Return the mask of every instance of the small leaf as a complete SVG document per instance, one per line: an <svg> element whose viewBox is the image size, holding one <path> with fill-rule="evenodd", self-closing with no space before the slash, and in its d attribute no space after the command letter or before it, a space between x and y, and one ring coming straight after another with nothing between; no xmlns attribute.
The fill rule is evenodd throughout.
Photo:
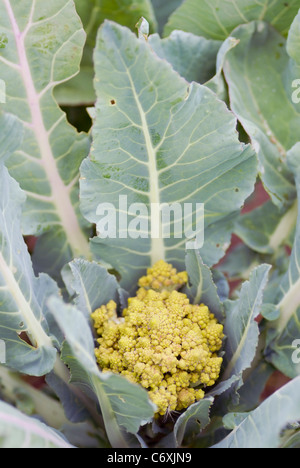
<svg viewBox="0 0 300 468"><path fill-rule="evenodd" d="M110 300L114 300L118 305L119 301L119 294L118 294L120 287L115 277L108 273L107 269L95 262L89 262L82 259L75 259L64 268L62 275L69 292L71 296L75 295L74 303L79 310L89 319L92 312L93 312L102 305L106 305Z"/></svg>
<svg viewBox="0 0 300 468"><path fill-rule="evenodd" d="M255 320L260 312L263 300L263 292L267 283L270 266L266 265L261 265L252 271L249 281L243 282L239 298L235 301L225 301L226 318L224 326L224 332L226 339L224 357L224 373L222 377L223 382L232 381L233 386L230 386L230 394L234 387L236 392L243 384L243 372L250 367L255 356L258 343L259 331L258 324Z"/></svg>
<svg viewBox="0 0 300 468"><path fill-rule="evenodd" d="M209 415L211 407L214 401L214 397L208 397L204 399L199 401L188 407L186 411L178 418L174 427L174 437L176 441L176 446L180 447L185 437L191 442L192 438L200 434L200 432L206 428L210 421Z"/></svg>
<svg viewBox="0 0 300 468"><path fill-rule="evenodd" d="M142 39L147 41L148 39L150 29L148 21L143 17L137 22L136 27L138 30L138 35L139 39Z"/></svg>
<svg viewBox="0 0 300 468"><path fill-rule="evenodd" d="M230 37L225 40L221 46L217 55L216 66L216 73L206 84L207 87L217 94L218 97L226 102L228 99L228 92L226 88L226 84L223 75L223 68L226 56L229 51L238 45L239 41L233 37Z"/></svg>
<svg viewBox="0 0 300 468"><path fill-rule="evenodd" d="M186 256L186 267L189 279L189 285L182 291L187 294L193 304L197 304L204 303L221 323L224 319L224 308L221 303L215 283L214 283L212 274L209 268L204 264L198 251L194 250L195 251L187 251Z"/></svg>

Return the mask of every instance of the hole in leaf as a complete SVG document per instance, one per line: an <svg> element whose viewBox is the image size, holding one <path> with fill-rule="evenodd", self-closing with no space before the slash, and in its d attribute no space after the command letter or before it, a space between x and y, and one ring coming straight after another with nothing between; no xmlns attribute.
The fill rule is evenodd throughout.
<svg viewBox="0 0 300 468"><path fill-rule="evenodd" d="M30 339L27 334L28 333L22 332L19 335L18 334L19 338L27 344L35 348L36 346L33 345Z"/></svg>
<svg viewBox="0 0 300 468"><path fill-rule="evenodd" d="M61 108L66 114L68 122L78 130L78 132L88 132L92 126L92 122L91 118L88 113L86 108L83 106L60 106Z"/></svg>

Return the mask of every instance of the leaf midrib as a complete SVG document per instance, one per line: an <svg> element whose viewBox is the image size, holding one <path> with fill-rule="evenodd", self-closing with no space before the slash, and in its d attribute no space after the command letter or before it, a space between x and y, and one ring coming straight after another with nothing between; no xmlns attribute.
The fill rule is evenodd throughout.
<svg viewBox="0 0 300 468"><path fill-rule="evenodd" d="M255 321L255 312L257 309L257 305L261 302L262 298L262 293L264 286L265 281L266 283L266 273L261 283L250 311L246 325L244 328L242 336L240 341L225 371L223 378L224 381L231 377L233 371L241 355L247 341L248 334L250 329L251 325L258 326L258 325ZM249 297L249 293L247 293L248 299Z"/></svg>
<svg viewBox="0 0 300 468"><path fill-rule="evenodd" d="M70 198L70 191L69 187L65 185L59 173L49 140L49 135L45 127L40 106L40 98L36 91L27 57L25 45L25 38L30 28L28 27L21 33L11 5L10 0L3 0L10 20L19 58L20 72L25 88L32 121L31 126L40 150L41 160L51 188L52 199L61 222L62 227L65 233L71 248L75 256L84 254L87 258L90 255L88 242L82 231L74 208ZM31 15L33 14L35 3L33 0Z"/></svg>
<svg viewBox="0 0 300 468"><path fill-rule="evenodd" d="M152 142L145 113L141 104L135 88L134 82L123 59L121 58L129 80L140 117L141 121L141 127L144 135L148 158L149 181L150 189L149 197L151 213L153 208L160 206L159 172L157 168L157 154L152 144ZM151 232L160 232L159 238L156 238L151 235L151 249L150 254L151 260L151 264L155 264L157 261L166 259L166 251L161 232L161 226L155 226L151 225Z"/></svg>

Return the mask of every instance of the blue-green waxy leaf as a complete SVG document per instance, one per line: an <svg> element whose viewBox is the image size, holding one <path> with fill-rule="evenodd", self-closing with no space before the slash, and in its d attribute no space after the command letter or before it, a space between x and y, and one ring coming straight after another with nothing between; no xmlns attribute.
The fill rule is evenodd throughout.
<svg viewBox="0 0 300 468"><path fill-rule="evenodd" d="M297 201L283 213L272 201L268 201L263 205L240 217L236 224L235 233L254 251L266 254L271 254L277 251L283 245L288 242L289 238L294 235L297 217Z"/></svg>
<svg viewBox="0 0 300 468"><path fill-rule="evenodd" d="M229 37L224 41L219 50L217 55L216 62L216 73L205 85L210 89L216 93L220 98L226 102L228 99L228 92L226 88L226 84L223 75L223 68L225 59L228 52L237 45L239 41L233 37Z"/></svg>
<svg viewBox="0 0 300 468"><path fill-rule="evenodd" d="M22 412L3 402L0 402L0 448L44 448L74 448L58 432L36 419L25 415Z"/></svg>
<svg viewBox="0 0 300 468"><path fill-rule="evenodd" d="M66 361L72 373L76 374L76 378L80 384L90 388L97 396L100 406L108 438L112 446L116 448L128 447L127 433L137 434L139 428L153 417L155 409L153 404L149 401L147 393L142 387L132 383L120 375L99 372L94 355L94 343L92 334L87 321L83 314L74 307L65 305L61 299L51 298L49 302L49 307L63 332L71 354L64 353L63 357Z"/></svg>
<svg viewBox="0 0 300 468"><path fill-rule="evenodd" d="M212 272L210 270L203 262L199 253L195 250L186 252L186 268L189 279L189 284L182 292L186 293L192 303L197 304L204 303L221 323L224 319L224 308L219 298L217 288L213 280Z"/></svg>
<svg viewBox="0 0 300 468"><path fill-rule="evenodd" d="M56 356L55 341L50 337L51 331L47 322L48 309L45 303L49 295L58 294L58 290L53 280L42 274L38 279L34 275L30 257L21 232L21 222L22 208L26 198L16 181L12 179L2 161L0 161L0 339L4 341L6 354L5 358L7 365L22 372L35 375L42 375L52 370ZM19 137L11 132L7 134L7 144L3 146L7 150L14 149ZM22 332L26 334L31 343L30 345L19 337ZM0 128L1 136L0 140L4 141L3 131L7 128L7 124ZM15 132L19 132L20 128L16 123ZM10 121L11 117L7 116L6 123Z"/></svg>
<svg viewBox="0 0 300 468"><path fill-rule="evenodd" d="M283 34L287 34L289 27L298 11L300 7L300 0L291 0L287 2L284 0L264 0L260 1L254 0L210 0L209 2L205 0L186 0L182 4L171 16L165 28L165 34L168 35L173 29L181 29L185 31L191 32L199 36L220 40L225 40L238 25L247 23L256 20L264 20L270 23L279 31Z"/></svg>
<svg viewBox="0 0 300 468"><path fill-rule="evenodd" d="M200 252L204 262L210 266L218 261L228 246L232 230L232 223L245 199L252 192L257 171L255 154L250 146L245 146L238 141L235 118L213 92L196 83L189 84L177 74L166 61L157 57L146 42L138 39L127 29L108 21L100 28L95 53L96 78L95 85L97 95L96 118L93 130L93 144L90 158L84 161L81 168L81 210L88 220L98 225L101 218L98 210L106 203L115 208L118 219L128 212L126 226L119 230L119 236L103 239L103 228L92 242L92 249L96 257L112 265L121 274L121 285L131 290L146 268L161 258L169 261L179 268L184 269L186 238L172 219L164 224L163 228L170 227L170 236L151 235L150 226L155 231L158 226L157 218L150 224L150 213L157 205L177 203L182 214L185 202L193 209L194 219L186 217L186 227L195 230L197 204L204 204L204 245ZM142 228L134 230L136 203L142 204ZM198 210L198 222L203 216ZM178 216L180 223L184 216Z"/></svg>
<svg viewBox="0 0 300 468"><path fill-rule="evenodd" d="M163 2L160 0L151 0L152 3L154 8L156 18L158 22L158 30L159 34L161 34L163 30L163 28L172 12L184 1L182 0L164 0Z"/></svg>
<svg viewBox="0 0 300 468"><path fill-rule="evenodd" d="M64 280L70 295L74 296L74 302L77 308L89 319L92 312L93 312L102 305L106 305L110 300L114 300L118 305L119 301L119 293L120 287L115 277L109 273L104 267L94 262L89 262L82 259L75 259L66 266L62 273Z"/></svg>
<svg viewBox="0 0 300 468"><path fill-rule="evenodd" d="M19 149L23 139L23 127L21 123L17 118L12 115L0 113L0 163L1 166L10 156L15 150Z"/></svg>
<svg viewBox="0 0 300 468"><path fill-rule="evenodd" d="M242 420L229 435L213 448L279 448L281 444L280 435L289 423L293 423L300 420L300 394L299 390L300 380L299 376L276 392L266 400L256 409L251 412L247 415L243 415Z"/></svg>
<svg viewBox="0 0 300 468"><path fill-rule="evenodd" d="M215 75L217 54L223 42L211 40L181 31L173 31L169 37L161 39L157 33L149 36L148 41L152 49L159 57L168 61L179 74L189 82L195 81L202 84L206 83Z"/></svg>
<svg viewBox="0 0 300 468"><path fill-rule="evenodd" d="M263 300L263 292L267 283L270 266L266 265L261 265L252 271L249 281L244 282L238 299L234 301L225 301L225 306L226 318L224 326L224 332L226 339L224 351L224 372L222 376L222 381L210 394L218 394L218 387L222 388L227 385L226 382L231 383L229 387L226 391L231 394L233 390L237 391L243 384L243 374L246 369L250 368L255 356L258 343L259 331L258 324L255 320L260 312ZM233 398L235 401L235 394Z"/></svg>
<svg viewBox="0 0 300 468"><path fill-rule="evenodd" d="M68 124L66 117L53 98L53 89L58 84L77 74L85 40L85 34L72 0L54 0L47 2L36 0L24 0L20 1L0 0L0 34L6 34L8 41L6 46L0 49L0 75L6 86L6 102L1 105L4 110L18 117L24 125L24 138L22 147L15 151L7 161L7 166L11 175L18 181L28 196L24 207L22 227L24 235L46 235L39 239L34 257L38 271L50 272L58 276L61 267L75 256L90 256L88 240L83 228L87 226L78 209L78 177L80 162L87 156L89 149L89 141L86 135L80 134Z"/></svg>
<svg viewBox="0 0 300 468"><path fill-rule="evenodd" d="M227 54L224 66L225 77L228 83L231 107L244 127L257 151L260 164L260 175L266 189L277 206L286 210L290 207L296 197L296 193L292 174L287 165L287 151L298 142L298 131L300 123L300 104L293 97L295 91L293 87L295 81L299 76L299 67L293 59L287 53L285 39L274 29L266 23L258 21L237 28L232 34L240 43Z"/></svg>
<svg viewBox="0 0 300 468"><path fill-rule="evenodd" d="M290 377L294 377L300 374L300 364L297 353L297 346L300 335L300 268L299 262L300 254L300 208L298 203L298 214L296 232L288 270L281 280L278 288L272 302L274 303L280 315L278 319L270 324L270 342L266 352L267 359L271 361L274 365ZM295 175L298 197L300 193L300 143L297 143L288 153L288 160L289 166Z"/></svg>
<svg viewBox="0 0 300 468"><path fill-rule="evenodd" d="M214 401L214 397L208 397L195 403L189 407L187 409L178 419L174 427L174 438L176 442L176 445L180 447L185 437L191 442L192 437L199 435L202 430L209 424L210 420L209 416L212 405Z"/></svg>

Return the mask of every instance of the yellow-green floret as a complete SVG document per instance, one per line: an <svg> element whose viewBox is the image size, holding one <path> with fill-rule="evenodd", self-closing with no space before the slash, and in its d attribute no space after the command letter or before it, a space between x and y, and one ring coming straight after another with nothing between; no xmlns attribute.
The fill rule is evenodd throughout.
<svg viewBox="0 0 300 468"><path fill-rule="evenodd" d="M94 325L100 337L98 340L99 346L95 351L97 361L102 370L122 374L131 381L139 384L148 390L150 398L157 405L157 415L164 415L167 411L182 410L204 397L203 387L214 385L219 376L223 359L217 355L222 345L223 327L205 305L191 305L186 295L177 291L188 281L187 272L178 273L170 264L160 261L147 271L147 275L139 280L139 289L136 296L128 300L128 307L123 312L123 317L117 317L117 306L114 300L98 309L92 315Z"/></svg>

